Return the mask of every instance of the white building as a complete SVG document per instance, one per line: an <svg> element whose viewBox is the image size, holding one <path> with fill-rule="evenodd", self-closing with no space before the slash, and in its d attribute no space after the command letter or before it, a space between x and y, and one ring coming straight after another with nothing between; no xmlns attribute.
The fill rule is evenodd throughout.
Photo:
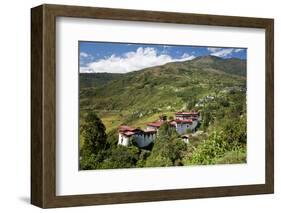
<svg viewBox="0 0 281 213"><path fill-rule="evenodd" d="M143 131L143 130L137 128L133 128L126 126L120 126L119 130L119 134L118 145L128 146L132 144L134 140L137 144L137 146L141 148L149 146L155 139L156 137L156 131L152 130L147 130Z"/></svg>
<svg viewBox="0 0 281 213"><path fill-rule="evenodd" d="M187 133L187 130L194 132L199 123L200 116L198 112L177 112L175 115L176 118L174 120L166 121L166 117L162 115L159 120L154 122L148 123L146 129L142 130L138 128L134 128L127 126L120 126L119 130L119 134L118 145L128 146L135 142L137 146L141 148L149 146L156 139L158 130L165 122L169 124L170 126L174 127L178 134L182 135L182 138L185 143L189 143L188 135L184 135Z"/></svg>
<svg viewBox="0 0 281 213"><path fill-rule="evenodd" d="M162 126L160 125L164 124L165 121L164 120L161 120L153 122L147 124L146 130L151 131L158 131L158 129Z"/></svg>
<svg viewBox="0 0 281 213"><path fill-rule="evenodd" d="M188 129L194 132L199 123L200 116L199 112L178 112L176 113L175 114L176 118L173 122L176 128L176 130L180 135L185 134Z"/></svg>
<svg viewBox="0 0 281 213"><path fill-rule="evenodd" d="M171 122L171 123L175 128L178 133L179 134L181 135L186 133L186 132L189 128L192 132L193 131L192 126L193 128L193 123L192 119L181 120L177 119Z"/></svg>
<svg viewBox="0 0 281 213"><path fill-rule="evenodd" d="M193 119L199 120L200 119L200 115L199 112L193 112L195 111L190 112L186 112L180 111L182 112L177 112L175 113L176 119L180 120Z"/></svg>
<svg viewBox="0 0 281 213"><path fill-rule="evenodd" d="M138 133L133 136L135 139L138 146L138 147L142 147L141 148L149 146L156 138L156 131L150 130L152 131L143 131Z"/></svg>

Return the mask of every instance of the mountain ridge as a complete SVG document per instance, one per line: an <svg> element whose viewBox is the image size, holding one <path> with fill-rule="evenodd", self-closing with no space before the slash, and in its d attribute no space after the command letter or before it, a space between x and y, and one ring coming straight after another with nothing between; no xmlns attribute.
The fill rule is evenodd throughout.
<svg viewBox="0 0 281 213"><path fill-rule="evenodd" d="M146 68L139 70L134 71L127 73L79 73L80 79L80 84L81 88L92 87L96 87L107 83L113 80L116 80L128 75L129 76L134 75L140 73L151 72L149 73L154 74L165 71L165 68L174 69L175 66L178 70L183 69L190 69L197 70L199 69L207 71L219 72L233 75L246 76L246 60L237 58L226 58L226 59L215 56L201 56L191 60L184 61L178 62L180 61L171 62L161 65ZM153 69L155 73L152 72Z"/></svg>

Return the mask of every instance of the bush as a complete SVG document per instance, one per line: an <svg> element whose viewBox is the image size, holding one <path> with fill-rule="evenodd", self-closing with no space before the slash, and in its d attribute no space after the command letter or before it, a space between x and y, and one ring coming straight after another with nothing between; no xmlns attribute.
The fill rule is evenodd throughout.
<svg viewBox="0 0 281 213"><path fill-rule="evenodd" d="M104 159L104 157L108 155L107 151L102 151L97 154L94 154L88 151L84 150L82 150L80 154L79 169L82 170L88 170L97 169L99 168L101 163Z"/></svg>
<svg viewBox="0 0 281 213"><path fill-rule="evenodd" d="M215 164L233 164L242 163L246 163L247 156L246 149L244 148L236 150L227 152L224 156L216 160Z"/></svg>
<svg viewBox="0 0 281 213"><path fill-rule="evenodd" d="M224 141L222 136L222 132L219 133L215 132L209 137L209 139L202 142L204 143L199 144L197 148L192 154L193 155L189 158L184 160L184 164L187 165L196 165L213 164L215 163L215 159L220 157L224 154L227 149L228 151L228 146L227 142Z"/></svg>
<svg viewBox="0 0 281 213"><path fill-rule="evenodd" d="M126 168L134 168L138 160L138 155L139 151L137 147L131 146L132 147L117 146L117 148L112 149L112 151L107 159L106 159L101 163L100 168L103 169Z"/></svg>
<svg viewBox="0 0 281 213"><path fill-rule="evenodd" d="M148 159L146 162L146 167L164 167L173 166L173 164L171 160L167 157L165 157L160 154L159 155L150 157Z"/></svg>
<svg viewBox="0 0 281 213"><path fill-rule="evenodd" d="M158 136L156 140L155 141L153 149L151 152L150 156L147 158L146 162L146 166L149 167L153 167L153 166L157 167L166 166L181 165L181 160L183 156L183 154L186 149L186 145L182 140L178 138L179 136L175 130L176 129L172 128L167 124L163 124L160 128L158 132Z"/></svg>
<svg viewBox="0 0 281 213"><path fill-rule="evenodd" d="M193 152L191 156L185 157L184 162L185 165L200 165L221 163L225 162L226 163L239 163L246 161L246 141L247 137L246 126L246 116L241 116L240 118L229 120L231 119L225 119L221 122L221 126L213 130L209 137L197 146Z"/></svg>

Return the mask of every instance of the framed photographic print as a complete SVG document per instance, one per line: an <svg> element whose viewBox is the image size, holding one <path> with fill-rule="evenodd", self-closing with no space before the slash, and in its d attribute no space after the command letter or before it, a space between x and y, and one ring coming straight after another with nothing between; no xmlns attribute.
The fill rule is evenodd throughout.
<svg viewBox="0 0 281 213"><path fill-rule="evenodd" d="M32 124L31 159L31 203L42 208L170 200L273 193L274 189L274 48L273 19L208 15L133 10L55 5L42 5L31 9L31 87Z"/></svg>

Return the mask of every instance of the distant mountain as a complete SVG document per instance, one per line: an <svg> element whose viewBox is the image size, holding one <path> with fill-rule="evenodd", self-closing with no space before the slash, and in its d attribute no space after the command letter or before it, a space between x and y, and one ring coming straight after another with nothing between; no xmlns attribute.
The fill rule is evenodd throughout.
<svg viewBox="0 0 281 213"><path fill-rule="evenodd" d="M194 66L198 68L203 68L201 69L207 68L207 69L211 68L213 69L222 71L230 74L234 74L239 75L246 76L246 60L235 58L230 58L224 59L219 57L213 56L201 56L203 57L198 57L193 60L185 62L188 64Z"/></svg>
<svg viewBox="0 0 281 213"><path fill-rule="evenodd" d="M145 117L149 120L156 117L157 113L172 113L178 110L186 109L192 107L200 99L209 95L214 95L228 88L237 87L246 88L246 61L239 59L224 59L213 56L206 56L204 57L199 57L189 61L177 62L169 63L164 65L144 69L124 74L101 73L85 74L80 74L80 110L81 115L90 110L97 111L104 121L111 125L111 120L116 120L125 121L129 123ZM121 123L112 123L113 126Z"/></svg>

